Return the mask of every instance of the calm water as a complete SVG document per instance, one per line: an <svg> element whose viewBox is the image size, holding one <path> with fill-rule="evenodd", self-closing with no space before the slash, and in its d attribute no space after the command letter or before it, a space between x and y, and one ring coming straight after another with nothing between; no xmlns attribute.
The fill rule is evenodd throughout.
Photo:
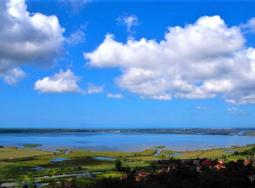
<svg viewBox="0 0 255 188"><path fill-rule="evenodd" d="M41 144L43 149L54 149L60 147L85 148L85 149L98 150L121 151L138 151L155 146L165 146L168 148L175 150L189 150L204 149L220 147L240 146L255 143L255 137L241 136L230 136L208 135L185 135L167 134L123 133L58 133L60 134L53 133L37 134L27 133L22 134L0 134L0 145L9 146L16 146L21 147L25 144Z"/></svg>
<svg viewBox="0 0 255 188"><path fill-rule="evenodd" d="M55 158L50 161L53 163L60 162L68 160L68 158L64 158L60 157L61 158Z"/></svg>
<svg viewBox="0 0 255 188"><path fill-rule="evenodd" d="M114 161L117 159L110 157L94 157L94 159L102 161Z"/></svg>

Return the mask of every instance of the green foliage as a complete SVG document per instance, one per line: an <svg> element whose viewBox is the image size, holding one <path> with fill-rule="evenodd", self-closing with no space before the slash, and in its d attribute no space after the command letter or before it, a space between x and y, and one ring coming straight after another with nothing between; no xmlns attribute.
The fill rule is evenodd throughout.
<svg viewBox="0 0 255 188"><path fill-rule="evenodd" d="M117 160L115 164L115 168L117 171L121 171L122 169L122 164L120 160Z"/></svg>
<svg viewBox="0 0 255 188"><path fill-rule="evenodd" d="M253 159L255 152L255 145L248 145L250 146L239 147L223 148L207 150L187 151L179 152L163 149L162 149L159 156L155 155L156 149L150 149L140 152L121 152L99 151L77 150L73 150L70 152L63 152L67 149L64 150L52 152L40 150L33 148L18 148L10 147L0 148L0 182L6 181L23 182L23 181L30 182L38 181L47 182L52 179L53 185L57 181L61 182L61 181L79 176L74 174L80 174L86 172L91 174L88 182L85 177L76 179L75 184L80 185L93 182L97 178L101 179L110 177L115 178L119 178L125 176L134 170L147 169L153 168L153 163L159 160L166 161L172 157L178 159L192 159L199 158L224 159L227 161L237 161L241 159ZM116 161L104 161L96 160L95 157L109 157L116 158ZM60 157L66 158L69 160L52 163L51 159ZM59 175L72 175L67 177L62 177ZM230 150L234 153L227 153L226 150ZM60 183L55 185L61 187Z"/></svg>

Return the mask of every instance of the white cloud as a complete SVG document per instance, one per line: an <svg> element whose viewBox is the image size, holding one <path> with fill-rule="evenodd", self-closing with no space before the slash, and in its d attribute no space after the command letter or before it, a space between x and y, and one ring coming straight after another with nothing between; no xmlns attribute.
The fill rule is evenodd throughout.
<svg viewBox="0 0 255 188"><path fill-rule="evenodd" d="M88 3L92 1L93 0L59 0L59 2L64 4L68 6L71 6L69 7L73 10L71 11L78 12Z"/></svg>
<svg viewBox="0 0 255 188"><path fill-rule="evenodd" d="M123 99L124 98L122 94L118 93L108 93L107 96L108 98L119 99Z"/></svg>
<svg viewBox="0 0 255 188"><path fill-rule="evenodd" d="M247 32L255 32L255 17L250 18L247 22L247 23L241 25L241 28L245 30Z"/></svg>
<svg viewBox="0 0 255 188"><path fill-rule="evenodd" d="M78 30L72 33L71 34L66 40L67 43L71 45L76 45L80 43L85 41L85 33L81 30L83 29L78 29Z"/></svg>
<svg viewBox="0 0 255 188"><path fill-rule="evenodd" d="M5 72L6 73L0 74L0 77L2 77L5 83L6 82L8 84L13 85L15 84L26 76L26 73L21 69L17 67L17 68L10 69Z"/></svg>
<svg viewBox="0 0 255 188"><path fill-rule="evenodd" d="M232 114L236 116L236 115L241 116L245 116L249 115L249 113L244 111L241 109L235 106L234 107L232 106L227 108L227 112L230 114Z"/></svg>
<svg viewBox="0 0 255 188"><path fill-rule="evenodd" d="M99 45L97 49L89 53L84 53L84 57L89 61L89 65L97 67L113 67L121 69L122 73L117 79L116 83L122 88L146 98L160 99L183 98L202 99L215 97L219 96L232 103L255 103L255 48L245 46L245 39L239 26L228 27L225 23L219 16L203 16L194 23L182 27L178 26L169 28L165 35L165 38L159 42L143 38L139 40L132 39L128 39L127 43L122 43L115 40L113 35L106 35L104 41Z"/></svg>
<svg viewBox="0 0 255 188"><path fill-rule="evenodd" d="M126 16L121 16L117 18L117 21L123 23L126 27L127 31L130 33L132 32L132 28L137 25L138 25L138 19L136 15L130 15Z"/></svg>
<svg viewBox="0 0 255 188"><path fill-rule="evenodd" d="M64 38L63 35L64 29L60 25L57 16L47 16L43 14L39 13L32 13L28 12L27 7L24 0L5 0L0 2L0 47L0 72L4 72L10 69L14 68L23 64L48 64L53 62L55 58L59 53L61 49Z"/></svg>
<svg viewBox="0 0 255 188"><path fill-rule="evenodd" d="M87 89L87 92L85 93L89 94L93 94L102 93L104 89L104 87L102 86L98 86L91 84L90 83Z"/></svg>
<svg viewBox="0 0 255 188"><path fill-rule="evenodd" d="M171 100L171 95L165 94L163 95L158 95L150 97L153 99L160 100Z"/></svg>
<svg viewBox="0 0 255 188"><path fill-rule="evenodd" d="M46 77L35 82L34 89L42 93L62 93L69 92L82 93L82 91L79 86L78 84L79 78L76 76L74 74L71 70L66 70L68 71L60 71L52 76Z"/></svg>

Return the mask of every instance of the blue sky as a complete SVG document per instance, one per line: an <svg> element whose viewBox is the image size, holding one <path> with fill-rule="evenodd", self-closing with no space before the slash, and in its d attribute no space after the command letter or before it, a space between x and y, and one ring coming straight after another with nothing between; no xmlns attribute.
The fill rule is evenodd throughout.
<svg viewBox="0 0 255 188"><path fill-rule="evenodd" d="M188 127L255 127L255 77L255 67L255 51L254 46L255 38L255 2L249 1L124 1L78 1L72 0L64 1L60 0L50 1L21 1L14 3L8 0L0 2L0 22L5 24L0 29L0 80L0 127L93 128L103 128Z"/></svg>

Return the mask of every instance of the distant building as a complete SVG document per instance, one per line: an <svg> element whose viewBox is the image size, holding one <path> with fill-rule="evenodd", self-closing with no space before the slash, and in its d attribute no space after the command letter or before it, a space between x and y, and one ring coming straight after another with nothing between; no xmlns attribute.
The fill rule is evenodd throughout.
<svg viewBox="0 0 255 188"><path fill-rule="evenodd" d="M150 175L150 173L143 171L138 171L135 177L136 182L137 181L140 181L144 179L145 178Z"/></svg>

